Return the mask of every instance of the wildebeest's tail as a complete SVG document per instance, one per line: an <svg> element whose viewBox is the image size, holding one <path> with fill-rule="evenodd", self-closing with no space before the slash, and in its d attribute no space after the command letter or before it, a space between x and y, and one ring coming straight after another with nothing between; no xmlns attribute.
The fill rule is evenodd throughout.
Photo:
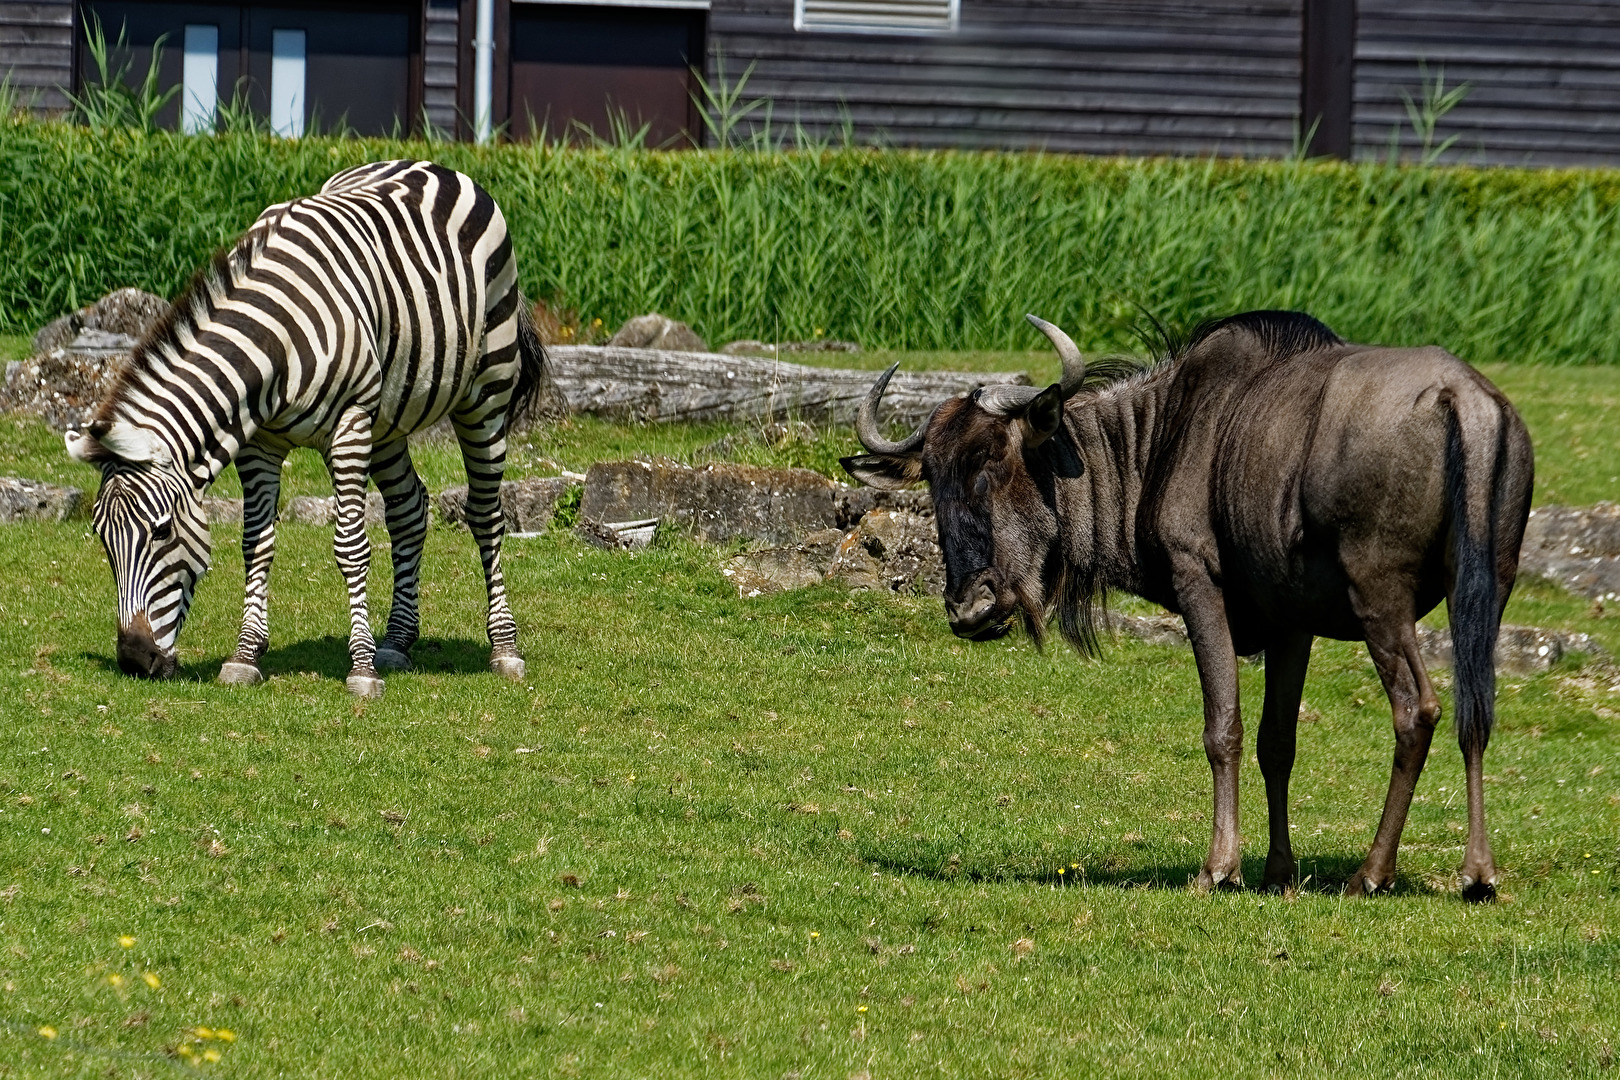
<svg viewBox="0 0 1620 1080"><path fill-rule="evenodd" d="M1513 498L1506 462L1509 421L1499 410L1472 410L1447 392L1442 401L1446 414L1445 480L1453 533L1454 577L1450 600L1456 730L1459 743L1466 756L1471 750L1484 751L1494 722L1495 674L1494 655L1506 596L1501 594L1499 545L1506 540L1514 545L1511 561L1516 564L1518 536L1511 525L1504 529L1499 511L1504 501Z"/></svg>
<svg viewBox="0 0 1620 1080"><path fill-rule="evenodd" d="M517 327L517 341L520 358L520 368L508 411L508 429L523 427L543 413L547 378L547 357L528 303L520 294L518 298Z"/></svg>

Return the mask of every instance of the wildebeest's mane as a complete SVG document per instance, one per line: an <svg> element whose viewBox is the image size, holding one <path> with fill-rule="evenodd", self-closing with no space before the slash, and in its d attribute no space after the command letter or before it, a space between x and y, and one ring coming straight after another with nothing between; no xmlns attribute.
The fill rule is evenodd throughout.
<svg viewBox="0 0 1620 1080"><path fill-rule="evenodd" d="M1234 329L1246 331L1259 339L1274 359L1281 360L1314 349L1342 344L1342 339L1323 323L1304 312L1280 310L1257 310L1205 321L1197 325L1188 336L1184 346L1175 350L1175 354L1184 353L1223 330Z"/></svg>
<svg viewBox="0 0 1620 1080"><path fill-rule="evenodd" d="M268 230L257 225L231 245L215 251L207 263L193 275L166 312L144 335L133 351L130 359L117 376L110 391L97 410L94 420L113 420L116 407L137 377L152 368L156 357L169 350L183 351L180 341L183 335L193 331L212 314L217 298L231 289L247 271L253 260L264 248Z"/></svg>

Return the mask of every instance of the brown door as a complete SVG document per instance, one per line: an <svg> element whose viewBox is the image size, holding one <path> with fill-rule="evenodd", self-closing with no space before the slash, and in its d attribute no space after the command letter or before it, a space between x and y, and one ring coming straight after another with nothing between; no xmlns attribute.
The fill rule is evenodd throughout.
<svg viewBox="0 0 1620 1080"><path fill-rule="evenodd" d="M696 139L696 117L692 96L697 88L690 70L703 61L704 12L693 10L515 3L511 4L509 131L514 138L531 139L543 132L546 137L588 142L592 135L612 141L646 128L644 140L648 147L691 145Z"/></svg>

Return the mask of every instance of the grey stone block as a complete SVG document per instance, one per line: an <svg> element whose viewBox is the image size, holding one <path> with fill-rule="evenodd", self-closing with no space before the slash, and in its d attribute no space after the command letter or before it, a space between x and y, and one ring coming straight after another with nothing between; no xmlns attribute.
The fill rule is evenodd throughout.
<svg viewBox="0 0 1620 1080"><path fill-rule="evenodd" d="M807 533L836 525L835 484L819 474L806 469L772 469L726 463L694 468L670 461L633 461L594 464L587 473L580 516L598 521L624 521L653 518L685 529L698 539L713 542L748 539L776 545L792 544Z"/></svg>
<svg viewBox="0 0 1620 1080"><path fill-rule="evenodd" d="M0 523L12 523L34 521L65 521L87 513L91 502L80 489L35 482L11 476L0 477Z"/></svg>

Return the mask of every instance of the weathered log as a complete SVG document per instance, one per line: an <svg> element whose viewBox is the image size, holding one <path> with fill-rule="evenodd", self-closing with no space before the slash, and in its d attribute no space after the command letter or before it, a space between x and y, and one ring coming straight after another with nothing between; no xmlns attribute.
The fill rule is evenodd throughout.
<svg viewBox="0 0 1620 1080"><path fill-rule="evenodd" d="M649 422L696 422L775 418L792 418L823 422L850 422L876 376L876 372L807 366L763 358L600 346L549 346L550 376L567 400L569 411ZM985 384L1031 384L1023 373L901 372L896 374L883 401L881 417L887 422L916 426L942 399Z"/></svg>

